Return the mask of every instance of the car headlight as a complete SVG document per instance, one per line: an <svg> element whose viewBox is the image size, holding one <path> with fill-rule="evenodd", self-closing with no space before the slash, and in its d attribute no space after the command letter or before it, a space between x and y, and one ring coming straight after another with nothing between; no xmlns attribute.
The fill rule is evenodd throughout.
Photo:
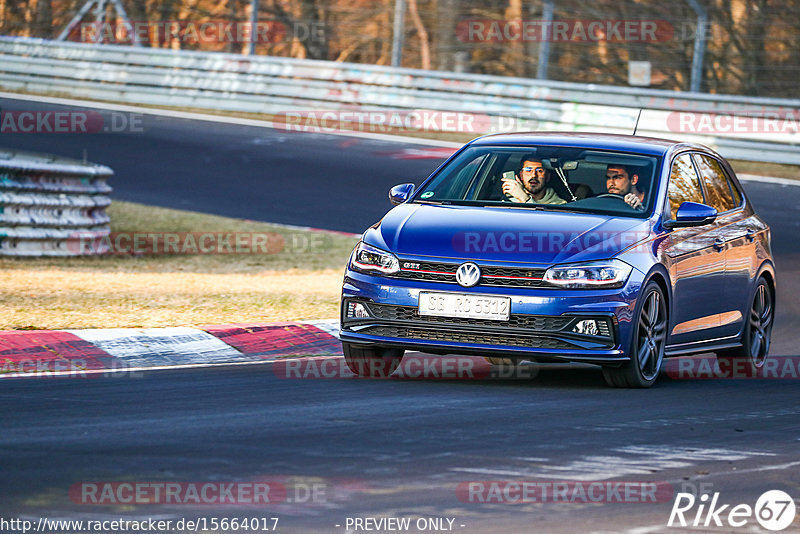
<svg viewBox="0 0 800 534"><path fill-rule="evenodd" d="M597 288L602 289L623 287L633 267L622 261L617 259L597 261L574 264L556 265L547 270L542 281L566 288Z"/></svg>
<svg viewBox="0 0 800 534"><path fill-rule="evenodd" d="M362 271L374 271L386 274L396 273L400 270L399 261L395 255L367 244L362 241L357 245L352 256L351 263L351 268Z"/></svg>

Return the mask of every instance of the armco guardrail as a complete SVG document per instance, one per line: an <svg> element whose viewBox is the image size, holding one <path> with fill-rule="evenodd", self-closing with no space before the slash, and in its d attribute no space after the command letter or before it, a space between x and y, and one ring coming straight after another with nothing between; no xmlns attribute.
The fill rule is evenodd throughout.
<svg viewBox="0 0 800 534"><path fill-rule="evenodd" d="M0 150L0 256L72 256L101 253L102 249L96 245L109 236L109 217L105 210L110 204L108 179L113 173L109 167L41 155Z"/></svg>
<svg viewBox="0 0 800 534"><path fill-rule="evenodd" d="M436 110L471 114L491 118L525 119L520 122L496 120L476 121L475 135L502 130L502 125L522 124L525 129L632 133L640 107L645 109L638 127L639 134L700 142L716 148L725 156L751 160L800 164L800 100L756 98L689 93L466 74L284 58L47 41L35 39L0 37L0 87L30 92L59 94L129 103L272 114L318 110L378 111L383 110Z"/></svg>

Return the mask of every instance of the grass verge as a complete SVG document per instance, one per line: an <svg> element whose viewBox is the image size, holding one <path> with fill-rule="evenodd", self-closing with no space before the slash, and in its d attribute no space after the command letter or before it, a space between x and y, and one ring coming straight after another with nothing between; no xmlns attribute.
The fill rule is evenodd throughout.
<svg viewBox="0 0 800 534"><path fill-rule="evenodd" d="M265 254L191 254L145 255L125 254L97 257L27 259L0 258L0 329L37 329L188 326L208 324L314 319L337 317L342 271L357 238L331 232L296 230L269 224L116 201L109 208L112 231L119 234L165 233L170 234L208 232L227 234L269 233L280 246L278 251ZM133 247L132 241L122 241L123 248Z"/></svg>
<svg viewBox="0 0 800 534"><path fill-rule="evenodd" d="M800 180L800 167L792 165L784 164L735 160L727 159L737 174L749 174L761 176L777 177L788 179Z"/></svg>

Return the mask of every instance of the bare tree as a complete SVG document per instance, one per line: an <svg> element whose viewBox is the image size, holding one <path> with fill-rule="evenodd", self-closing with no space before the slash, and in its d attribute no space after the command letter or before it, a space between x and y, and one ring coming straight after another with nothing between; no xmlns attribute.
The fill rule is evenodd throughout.
<svg viewBox="0 0 800 534"><path fill-rule="evenodd" d="M408 0L408 7L410 15L420 41L421 69L431 69L430 48L428 33L420 17L417 5L417 0Z"/></svg>
<svg viewBox="0 0 800 534"><path fill-rule="evenodd" d="M33 34L37 36L41 36L45 38L51 38L53 35L53 21L52 0L37 0L35 16L33 28Z"/></svg>
<svg viewBox="0 0 800 534"><path fill-rule="evenodd" d="M796 97L796 80L800 74L800 0L700 0L708 11L710 26L704 64L702 91L780 97ZM695 14L686 0L666 4L640 0L556 0L555 20L582 21L656 20L674 26L674 34L654 42L563 40L551 42L548 75L553 80L626 85L629 60L650 60L653 70L652 88L688 90L693 56ZM468 42L456 31L465 20L494 21L525 20L542 17L543 0L409 0L408 32L412 37L404 54L410 65L454 71L459 63L467 65L470 72L529 77L535 75L539 39L492 38L479 42ZM393 0L260 0L262 17L272 18L286 29L285 38L258 44L257 53L388 65L391 51ZM131 19L158 27L158 23L172 21L219 21L242 22L248 19L249 0L122 0ZM65 26L86 0L0 0L0 34L52 38ZM192 48L241 53L247 43L223 42L187 42L182 39L168 39L165 31L138 34L150 46Z"/></svg>
<svg viewBox="0 0 800 534"><path fill-rule="evenodd" d="M506 52L509 56L511 73L517 76L524 76L526 72L526 59L521 36L520 34L520 38L511 40L506 43ZM514 23L519 23L521 28L523 17L523 4L522 0L510 0L504 14L505 18L504 24Z"/></svg>
<svg viewBox="0 0 800 534"><path fill-rule="evenodd" d="M435 33L436 46L435 50L437 58L437 69L446 71L455 69L455 60L454 56L457 50L456 29L456 19L455 17L457 2L456 0L438 0L435 11L437 21Z"/></svg>

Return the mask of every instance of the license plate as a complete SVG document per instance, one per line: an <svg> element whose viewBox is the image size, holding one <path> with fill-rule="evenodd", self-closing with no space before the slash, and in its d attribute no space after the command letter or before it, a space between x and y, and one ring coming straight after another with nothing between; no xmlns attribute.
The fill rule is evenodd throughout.
<svg viewBox="0 0 800 534"><path fill-rule="evenodd" d="M505 321L509 320L510 306L510 298L493 296L456 293L420 292L419 297L419 314L423 315L462 318L488 319L492 320Z"/></svg>

